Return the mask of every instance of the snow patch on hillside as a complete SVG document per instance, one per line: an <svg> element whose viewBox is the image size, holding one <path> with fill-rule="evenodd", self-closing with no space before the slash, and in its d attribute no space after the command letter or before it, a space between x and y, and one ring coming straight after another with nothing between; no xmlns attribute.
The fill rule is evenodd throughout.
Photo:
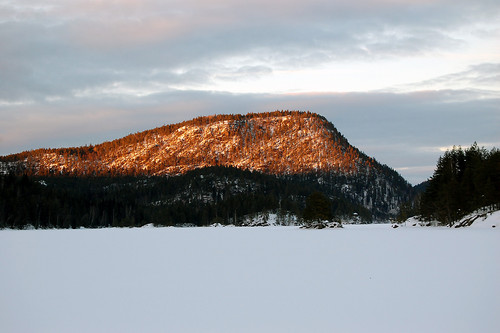
<svg viewBox="0 0 500 333"><path fill-rule="evenodd" d="M453 228L473 227L474 228L500 228L500 210L495 210L490 207L485 207L467 215L452 225ZM422 221L419 216L409 217L405 222L396 226L418 227L425 226L437 226L441 224L437 221Z"/></svg>
<svg viewBox="0 0 500 333"><path fill-rule="evenodd" d="M398 226L414 227L433 226L438 226L440 222L436 221L422 221L419 216L414 216L409 218L400 225Z"/></svg>
<svg viewBox="0 0 500 333"><path fill-rule="evenodd" d="M250 215L244 217L242 222L242 226L256 227L277 226L295 226L300 224L299 220L296 215L290 214L280 214L265 212L256 214Z"/></svg>
<svg viewBox="0 0 500 333"><path fill-rule="evenodd" d="M456 223L454 224L454 228L465 227L469 226L475 228L500 228L500 211L491 211L487 209L483 209L466 216Z"/></svg>

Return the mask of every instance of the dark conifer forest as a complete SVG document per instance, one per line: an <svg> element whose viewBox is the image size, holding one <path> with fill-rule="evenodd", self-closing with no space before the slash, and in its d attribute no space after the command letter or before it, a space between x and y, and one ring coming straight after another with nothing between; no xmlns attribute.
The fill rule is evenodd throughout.
<svg viewBox="0 0 500 333"><path fill-rule="evenodd" d="M330 212L332 216L351 216L355 213L360 215L365 223L373 218L372 212L346 197L342 193L323 182L319 183L316 175L277 176L225 167L211 167L197 170L173 177L36 177L9 175L0 176L0 228L24 228L32 226L36 228L72 228L129 227L140 226L150 223L159 226L178 226L182 225L203 226L215 223L241 225L246 217L265 212L302 217L307 198L314 192L326 193L331 201Z"/></svg>
<svg viewBox="0 0 500 333"><path fill-rule="evenodd" d="M479 148L477 144L473 144L470 148L463 149L459 147L455 147L447 152L438 160L435 172L428 182L426 189L421 196L419 205L422 218L426 220L437 220L443 224L449 225L478 209L489 206L491 210L500 209L500 150L494 148L489 151L483 148Z"/></svg>

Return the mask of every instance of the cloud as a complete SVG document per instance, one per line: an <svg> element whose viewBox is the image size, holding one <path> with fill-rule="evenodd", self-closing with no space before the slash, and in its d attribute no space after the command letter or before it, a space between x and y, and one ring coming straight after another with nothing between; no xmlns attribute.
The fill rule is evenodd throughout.
<svg viewBox="0 0 500 333"><path fill-rule="evenodd" d="M470 66L468 69L458 72L445 75L415 83L399 86L401 90L411 91L425 89L448 89L453 88L472 89L478 91L482 89L485 95L500 94L500 63L484 63Z"/></svg>
<svg viewBox="0 0 500 333"><path fill-rule="evenodd" d="M269 75L274 71L270 67L264 66L243 66L238 68L228 68L224 70L221 74L217 74L214 78L216 79L230 81L234 81L239 79L256 78L262 77L264 75Z"/></svg>
<svg viewBox="0 0 500 333"><path fill-rule="evenodd" d="M218 1L208 3L204 1L106 1L53 1L46 3L42 1L3 2L0 16L1 72L0 101L20 101L69 96L84 90L95 90L120 82L128 86L141 86L147 81L166 90L180 86L212 84L214 78L237 81L246 78L271 74L275 71L302 68L318 68L330 62L369 61L376 59L394 59L460 48L465 43L454 34L457 29L474 24L475 18L492 20L498 16L499 6L489 1L367 1ZM157 83L155 73L166 73ZM254 70L237 70L242 69L261 69L258 73Z"/></svg>

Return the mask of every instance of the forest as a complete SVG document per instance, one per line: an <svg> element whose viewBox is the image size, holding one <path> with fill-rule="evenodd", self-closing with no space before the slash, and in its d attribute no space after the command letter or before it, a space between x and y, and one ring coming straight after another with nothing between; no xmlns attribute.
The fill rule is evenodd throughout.
<svg viewBox="0 0 500 333"><path fill-rule="evenodd" d="M490 207L491 210L500 209L500 150L494 148L490 150L479 148L475 142L470 148L454 147L439 158L434 174L429 180L425 190L416 202L420 216L425 220L436 220L445 225L451 225L463 217L483 207Z"/></svg>
<svg viewBox="0 0 500 333"><path fill-rule="evenodd" d="M246 217L265 212L272 212L281 215L292 215L302 218L307 198L315 192L322 192L329 198L331 206L331 216L338 218L356 215L365 223L370 222L373 216L371 212L326 183L317 181L318 175L290 175L281 177L227 167L211 167L191 171L183 175L171 177L134 177L130 176L118 177L73 177L69 176L49 177L18 176L13 174L0 176L0 228L71 228L134 227L151 223L157 226L205 226L215 223L241 225Z"/></svg>

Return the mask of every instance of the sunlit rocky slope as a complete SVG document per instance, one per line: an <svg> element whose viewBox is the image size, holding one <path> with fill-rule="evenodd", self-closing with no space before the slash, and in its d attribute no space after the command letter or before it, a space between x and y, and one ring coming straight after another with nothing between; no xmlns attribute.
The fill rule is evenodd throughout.
<svg viewBox="0 0 500 333"><path fill-rule="evenodd" d="M94 146L62 149L41 149L10 156L5 159L25 172L36 175L57 175L62 174L85 175L173 175L199 168L218 165L229 166L272 174L297 174L322 171L332 171L344 174L351 174L370 168L372 161L350 145L326 119L318 115L307 112L275 112L243 115L226 115L203 117L178 124L165 126Z"/></svg>

